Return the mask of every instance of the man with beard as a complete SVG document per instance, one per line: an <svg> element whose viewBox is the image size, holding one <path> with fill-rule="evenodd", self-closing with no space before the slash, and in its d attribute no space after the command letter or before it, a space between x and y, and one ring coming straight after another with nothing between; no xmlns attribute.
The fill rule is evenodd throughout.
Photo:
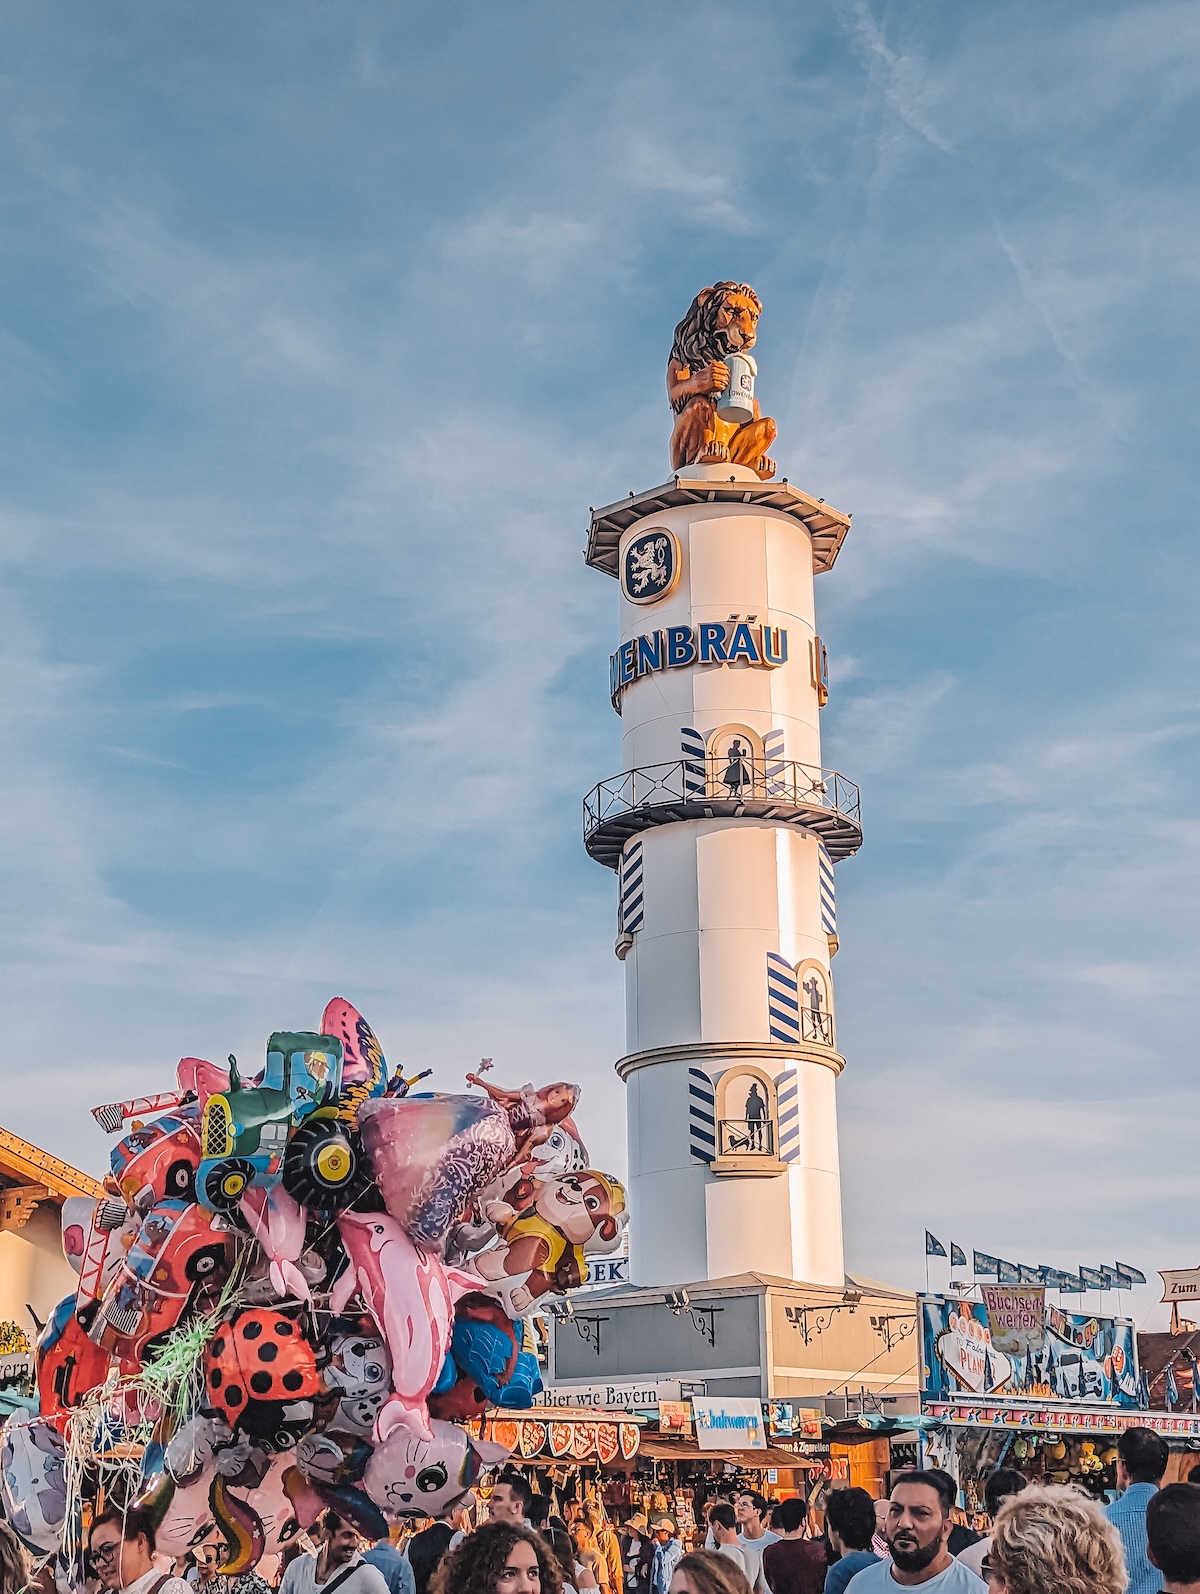
<svg viewBox="0 0 1200 1594"><path fill-rule="evenodd" d="M892 1488L885 1528L891 1559L866 1567L850 1580L850 1594L895 1594L896 1587L920 1587L924 1594L984 1594L986 1583L950 1554L947 1543L953 1525L950 1514L958 1493L953 1479L944 1471L933 1469L904 1474Z"/></svg>

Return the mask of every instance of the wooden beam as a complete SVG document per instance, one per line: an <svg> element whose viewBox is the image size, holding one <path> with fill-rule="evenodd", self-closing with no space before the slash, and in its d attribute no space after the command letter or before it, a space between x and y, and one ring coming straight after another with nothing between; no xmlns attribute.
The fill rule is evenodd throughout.
<svg viewBox="0 0 1200 1594"><path fill-rule="evenodd" d="M37 1184L17 1187L11 1187L0 1190L0 1232L14 1232L23 1229L39 1202L49 1196L50 1192L45 1185Z"/></svg>
<svg viewBox="0 0 1200 1594"><path fill-rule="evenodd" d="M103 1196L103 1187L97 1180L60 1159L44 1151L0 1126L0 1172L29 1184L37 1183L44 1184L48 1195L61 1199L71 1196L86 1196L99 1199Z"/></svg>

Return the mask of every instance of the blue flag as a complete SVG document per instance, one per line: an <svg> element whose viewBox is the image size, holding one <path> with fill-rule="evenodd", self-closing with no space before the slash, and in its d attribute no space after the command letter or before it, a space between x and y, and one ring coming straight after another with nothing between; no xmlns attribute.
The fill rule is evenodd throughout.
<svg viewBox="0 0 1200 1594"><path fill-rule="evenodd" d="M1059 1275L1060 1281L1057 1288L1063 1293L1081 1294L1085 1293L1088 1287L1080 1275L1064 1272Z"/></svg>
<svg viewBox="0 0 1200 1594"><path fill-rule="evenodd" d="M1091 1268L1081 1265L1078 1271L1078 1275L1086 1289L1102 1290L1112 1287L1107 1281L1105 1271L1098 1268Z"/></svg>
<svg viewBox="0 0 1200 1594"><path fill-rule="evenodd" d="M1017 1284L1021 1282L1019 1265L1007 1261L1003 1259L998 1259L998 1281L1002 1284Z"/></svg>
<svg viewBox="0 0 1200 1594"><path fill-rule="evenodd" d="M1165 1369L1165 1400L1168 1411L1172 1410L1179 1404L1179 1394L1176 1380L1174 1375L1172 1363L1168 1362Z"/></svg>
<svg viewBox="0 0 1200 1594"><path fill-rule="evenodd" d="M964 1250L954 1242L951 1242L950 1249L950 1260L951 1268L965 1268L967 1264Z"/></svg>
<svg viewBox="0 0 1200 1594"><path fill-rule="evenodd" d="M1130 1265L1117 1262L1116 1267L1134 1283L1144 1285L1147 1281L1145 1274L1138 1269Z"/></svg>
<svg viewBox="0 0 1200 1594"><path fill-rule="evenodd" d="M978 1252L976 1249L973 1253L973 1273L975 1277L986 1276L998 1276L1000 1267L999 1259L988 1254Z"/></svg>
<svg viewBox="0 0 1200 1594"><path fill-rule="evenodd" d="M1036 1285L1043 1282L1039 1269L1022 1264L1018 1264L1019 1283L1023 1285Z"/></svg>
<svg viewBox="0 0 1200 1594"><path fill-rule="evenodd" d="M941 1243L930 1231L925 1230L925 1255L945 1258L947 1254L945 1249Z"/></svg>

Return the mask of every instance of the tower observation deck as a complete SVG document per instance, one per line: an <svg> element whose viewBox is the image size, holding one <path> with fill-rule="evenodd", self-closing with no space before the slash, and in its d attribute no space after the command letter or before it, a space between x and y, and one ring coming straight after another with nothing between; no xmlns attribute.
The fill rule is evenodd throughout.
<svg viewBox="0 0 1200 1594"><path fill-rule="evenodd" d="M831 962L838 946L833 865L855 853L862 839L858 788L821 761L819 715L827 694L825 656L814 618L814 575L831 569L850 526L849 517L772 476L770 459L739 464L738 438L757 427L769 446L775 425L757 418L739 430L712 424L698 448L685 435L692 408L721 411L722 394L706 399L675 352L667 383L677 400L674 474L667 484L592 512L587 564L619 580L621 640L610 662L610 694L623 726L621 771L598 784L584 801L584 839L589 855L618 874L617 954L625 969L627 1049L616 1068L627 1087L632 1281L667 1286L752 1272L841 1287L844 1282L835 1087L845 1062L838 1050Z"/></svg>

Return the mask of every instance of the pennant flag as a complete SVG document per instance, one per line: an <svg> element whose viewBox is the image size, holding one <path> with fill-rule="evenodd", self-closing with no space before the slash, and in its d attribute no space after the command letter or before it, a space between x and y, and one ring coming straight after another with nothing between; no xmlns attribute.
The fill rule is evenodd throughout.
<svg viewBox="0 0 1200 1594"><path fill-rule="evenodd" d="M925 1255L945 1258L947 1254L945 1249L941 1243L930 1231L925 1230Z"/></svg>
<svg viewBox="0 0 1200 1594"><path fill-rule="evenodd" d="M1197 1412L1197 1403L1200 1396L1200 1366L1193 1350L1189 1347L1184 1349L1183 1353L1189 1364L1191 1380L1191 1408L1193 1412Z"/></svg>
<svg viewBox="0 0 1200 1594"><path fill-rule="evenodd" d="M1119 1270L1130 1278L1134 1284L1146 1284L1147 1280L1144 1273L1128 1264L1122 1264L1117 1261L1116 1266Z"/></svg>
<svg viewBox="0 0 1200 1594"><path fill-rule="evenodd" d="M1078 1275L1086 1289L1102 1290L1112 1287L1106 1280L1106 1275L1104 1269L1092 1268L1081 1265L1078 1271Z"/></svg>
<svg viewBox="0 0 1200 1594"><path fill-rule="evenodd" d="M952 1241L950 1247L950 1260L951 1268L965 1268L967 1264L965 1252L961 1247Z"/></svg>
<svg viewBox="0 0 1200 1594"><path fill-rule="evenodd" d="M1179 1393L1171 1362L1168 1362L1165 1369L1165 1397L1167 1409L1172 1411L1179 1402Z"/></svg>
<svg viewBox="0 0 1200 1594"><path fill-rule="evenodd" d="M998 1258L974 1250L973 1255L973 1276L998 1276L1001 1264Z"/></svg>
<svg viewBox="0 0 1200 1594"><path fill-rule="evenodd" d="M1018 1284L1020 1280L1020 1270L1018 1265L998 1258L998 1281L1002 1284Z"/></svg>

